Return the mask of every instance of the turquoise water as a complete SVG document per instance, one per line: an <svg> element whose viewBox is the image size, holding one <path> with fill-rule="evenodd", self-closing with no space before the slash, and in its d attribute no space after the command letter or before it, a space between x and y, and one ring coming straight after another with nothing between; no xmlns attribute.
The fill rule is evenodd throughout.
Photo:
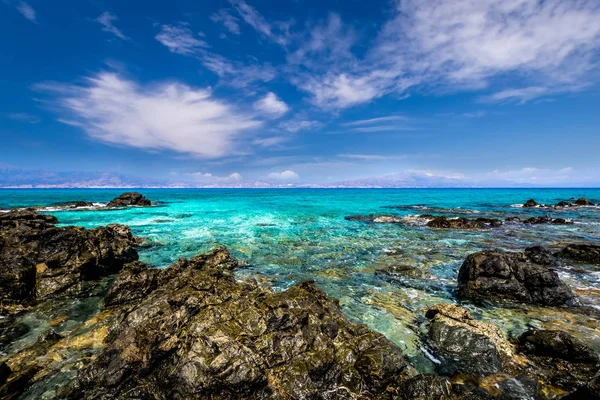
<svg viewBox="0 0 600 400"><path fill-rule="evenodd" d="M600 241L600 207L589 207L567 210L524 209L517 206L534 197L538 202L554 204L561 200L583 197L600 202L600 189L331 189L227 190L221 189L141 189L142 193L158 203L154 207L111 210L62 210L52 207L45 210L57 217L61 224L92 227L113 223L128 224L135 235L149 238L153 246L139 250L142 260L156 267L166 267L182 256L189 257L223 243L246 265L237 272L238 279L253 278L271 283L275 290L283 290L302 280L314 279L323 290L339 300L346 315L382 333L402 347L422 370L431 369L430 363L420 348L418 324L426 307L441 301L456 302L454 294L457 272L466 255L479 250L493 248L516 251L535 244L558 247L562 244L575 241ZM501 326L507 335L515 335L530 327L553 327L569 331L600 348L600 335L597 318L556 309L529 307L502 308L498 307L479 308L466 304L478 315ZM509 224L497 229L470 231L435 230L417 224L409 217L423 213L431 213L449 216L496 217L549 215L575 220L573 225L539 225ZM79 200L106 203L124 190L66 190L0 190L0 210L15 207L44 206ZM600 309L600 268L584 265L584 271L566 266L560 270L561 277L576 289L586 304ZM405 224L374 224L344 220L345 216L368 214L394 215L405 219ZM413 268L418 272L406 275L385 273L392 267Z"/></svg>

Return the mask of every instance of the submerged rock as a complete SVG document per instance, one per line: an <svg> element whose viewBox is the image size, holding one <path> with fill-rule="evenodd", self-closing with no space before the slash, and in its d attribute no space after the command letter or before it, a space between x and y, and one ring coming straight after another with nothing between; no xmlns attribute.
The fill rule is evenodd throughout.
<svg viewBox="0 0 600 400"><path fill-rule="evenodd" d="M493 374L502 370L502 359L500 351L504 352L507 357L511 355L510 345L504 338L500 330L497 326L475 320L467 309L449 304L441 303L427 309L426 317L431 320L428 331L428 341L431 345L435 354L440 360L440 372L451 375L457 372L470 374L485 375Z"/></svg>
<svg viewBox="0 0 600 400"><path fill-rule="evenodd" d="M474 253L468 256L460 268L458 278L458 294L460 298L478 301L501 301L518 302L552 306L577 304L578 300L569 287L560 280L556 272L543 265L535 263L525 253L503 252L491 250Z"/></svg>
<svg viewBox="0 0 600 400"><path fill-rule="evenodd" d="M536 225L539 224L546 224L563 225L572 224L574 223L563 218L553 218L547 215L544 216L532 217L531 217L522 221L523 223Z"/></svg>
<svg viewBox="0 0 600 400"><path fill-rule="evenodd" d="M460 218L448 218L444 216L437 216L427 223L428 227L447 229L477 229L494 227L498 227L502 225L502 221L497 219L481 218L474 219Z"/></svg>
<svg viewBox="0 0 600 400"><path fill-rule="evenodd" d="M587 244L570 244L557 253L558 257L578 262L585 263L596 264L600 265L600 245L592 244Z"/></svg>
<svg viewBox="0 0 600 400"><path fill-rule="evenodd" d="M410 368L399 349L382 335L369 330L366 326L351 323L342 313L337 302L329 298L311 282L303 282L281 293L275 293L253 282L236 282L232 274L238 263L223 247L208 254L180 260L166 270L148 269L140 263L127 266L115 280L105 305L121 315L110 329L107 348L82 371L74 384L62 390L61 397L77 398L84 394L87 399L114 398L164 399L169 398L332 399L371 398L384 394L409 376Z"/></svg>
<svg viewBox="0 0 600 400"><path fill-rule="evenodd" d="M553 266L558 264L558 260L551 251L542 246L533 246L526 248L524 252L527 258L532 262L536 264L548 266Z"/></svg>
<svg viewBox="0 0 600 400"><path fill-rule="evenodd" d="M39 214L29 210L0 214L0 291L0 300L5 304L29 304L37 300L62 295L77 295L87 293L88 283L95 281L104 276L118 272L125 263L136 260L138 256L135 246L136 240L128 227L120 225L110 225L89 230L73 226L58 228L54 224L58 222L55 217Z"/></svg>
<svg viewBox="0 0 600 400"><path fill-rule="evenodd" d="M126 192L115 198L108 203L106 207L115 207L138 206L151 206L152 204L150 200L149 200L140 193L136 192Z"/></svg>

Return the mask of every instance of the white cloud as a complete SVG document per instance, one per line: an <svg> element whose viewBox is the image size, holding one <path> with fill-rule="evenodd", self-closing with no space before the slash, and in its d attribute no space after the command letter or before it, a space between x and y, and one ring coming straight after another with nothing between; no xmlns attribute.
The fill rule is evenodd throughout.
<svg viewBox="0 0 600 400"><path fill-rule="evenodd" d="M110 33L116 36L121 39L126 40L128 39L118 28L114 26L113 22L119 19L114 15L108 12L104 12L95 20L103 26L102 30L106 32Z"/></svg>
<svg viewBox="0 0 600 400"><path fill-rule="evenodd" d="M238 18L234 17L227 9L222 9L218 12L211 15L211 20L216 23L222 23L229 32L236 35L240 35L240 28L238 22Z"/></svg>
<svg viewBox="0 0 600 400"><path fill-rule="evenodd" d="M249 64L247 65L240 62L233 62L219 55L206 53L201 59L204 66L222 79L224 83L237 88L244 88L257 82L268 82L272 80L276 77L276 72L274 68L268 64L261 65Z"/></svg>
<svg viewBox="0 0 600 400"><path fill-rule="evenodd" d="M487 101L518 101L519 103L523 103L535 98L537 98L546 95L550 91L545 87L533 86L517 89L507 89L494 93L491 95L483 97L482 100Z"/></svg>
<svg viewBox="0 0 600 400"><path fill-rule="evenodd" d="M39 89L49 90L59 96L58 103L68 114L65 120L82 127L91 138L108 143L145 149L165 149L210 158L225 156L235 152L240 133L261 126L261 122L243 114L230 105L214 98L210 90L193 88L176 82L151 85L140 85L112 73L101 73L95 76L87 78L84 85L80 86L53 84L38 85Z"/></svg>
<svg viewBox="0 0 600 400"><path fill-rule="evenodd" d="M281 21L270 23L257 11L243 0L229 0L234 9L247 24L254 28L257 32L278 44L284 46L289 43L289 29L292 22L281 22Z"/></svg>
<svg viewBox="0 0 600 400"><path fill-rule="evenodd" d="M287 104L278 98L276 94L270 92L261 99L254 103L254 108L260 112L266 114L271 115L275 117L279 117L288 112L289 108Z"/></svg>
<svg viewBox="0 0 600 400"><path fill-rule="evenodd" d="M155 37L155 39L168 48L171 52L184 55L191 55L196 53L203 48L208 47L208 44L203 40L197 38L188 26L184 24L180 24L178 25L162 25L161 30Z"/></svg>
<svg viewBox="0 0 600 400"><path fill-rule="evenodd" d="M407 119L406 117L398 115L390 115L392 116L379 117L375 118L358 120L350 122L344 123L343 122L342 126L357 126L377 124L377 123L393 121L406 121Z"/></svg>
<svg viewBox="0 0 600 400"><path fill-rule="evenodd" d="M513 81L523 84L524 93L513 92L513 97L523 101L555 91L579 90L596 65L597 53L600 47L600 7L597 0L566 1L560 0L431 0L397 0L396 15L384 25L378 37L362 59L352 58L343 51L339 57L321 55L329 70L325 73L313 70L306 79L303 75L295 81L298 87L312 95L314 104L324 108L344 108L368 102L388 94L406 95L408 89L447 91L483 89L496 79L512 74ZM531 87L546 88L532 92ZM511 93L501 93L495 97L507 96ZM313 63L318 64L320 60L318 54Z"/></svg>
<svg viewBox="0 0 600 400"><path fill-rule="evenodd" d="M282 172L277 172L269 173L268 176L269 179L277 180L282 181L290 181L299 179L299 175L295 172L291 170L286 170Z"/></svg>
<svg viewBox="0 0 600 400"><path fill-rule="evenodd" d="M309 120L293 119L279 123L279 127L289 132L294 133L303 130L307 130L314 129L322 125L317 121Z"/></svg>
<svg viewBox="0 0 600 400"><path fill-rule="evenodd" d="M17 6L17 10L27 19L33 22L36 22L36 13L35 11L28 3L24 2L20 2Z"/></svg>
<svg viewBox="0 0 600 400"><path fill-rule="evenodd" d="M275 137L258 138L253 141L253 144L263 147L271 147L276 146L288 140L288 138L279 136L273 136Z"/></svg>
<svg viewBox="0 0 600 400"><path fill-rule="evenodd" d="M242 175L236 172L226 176L217 176L210 173L194 172L186 174L193 178L197 183L208 184L229 184L241 182L243 179Z"/></svg>

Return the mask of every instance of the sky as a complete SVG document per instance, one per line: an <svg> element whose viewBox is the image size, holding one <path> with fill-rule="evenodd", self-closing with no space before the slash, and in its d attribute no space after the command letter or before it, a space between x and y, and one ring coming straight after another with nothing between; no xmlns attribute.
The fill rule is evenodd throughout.
<svg viewBox="0 0 600 400"><path fill-rule="evenodd" d="M261 0L151 1L139 2L103 0L0 0L0 162L6 175L12 170L103 172L197 184L218 185L258 181L279 184L324 184L397 174L496 185L500 182L549 186L600 186L600 67L600 0L388 0L367 2L360 0Z"/></svg>

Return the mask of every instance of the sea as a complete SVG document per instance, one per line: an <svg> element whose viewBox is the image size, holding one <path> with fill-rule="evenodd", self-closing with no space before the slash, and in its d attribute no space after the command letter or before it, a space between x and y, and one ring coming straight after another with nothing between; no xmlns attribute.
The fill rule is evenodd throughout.
<svg viewBox="0 0 600 400"><path fill-rule="evenodd" d="M478 306L458 300L455 293L459 268L468 254L487 249L521 251L530 246L541 245L556 249L570 242L600 242L600 207L596 206L563 209L523 208L523 204L530 198L545 204L584 197L600 203L600 189L135 189L156 203L153 207L140 208L108 209L103 206L126 189L1 189L0 194L0 210L28 207L42 207L40 211L57 216L61 226L74 225L89 228L115 223L129 225L134 235L146 238L149 245L139 249L140 259L155 268L165 268L180 258L205 252L219 245L225 245L242 264L235 274L238 280L254 279L270 284L275 291L282 291L304 280L312 280L330 296L338 300L344 313L351 319L383 334L398 345L417 367L424 372L432 371L436 361L421 345L422 323L427 307L442 302L462 304L481 320L497 324L509 338L532 328L561 329L583 339L600 352L600 266L564 265L558 269L559 276L574 289L586 306L599 312L576 312L567 308L554 308L520 305L494 305ZM426 213L451 217L488 218L528 217L545 215L572 220L572 225L552 225L505 224L500 228L473 230L446 230L427 228L416 216ZM344 219L352 215L375 215L396 216L400 223L373 223ZM65 209L64 205L75 201L92 201L96 206L85 209Z"/></svg>

